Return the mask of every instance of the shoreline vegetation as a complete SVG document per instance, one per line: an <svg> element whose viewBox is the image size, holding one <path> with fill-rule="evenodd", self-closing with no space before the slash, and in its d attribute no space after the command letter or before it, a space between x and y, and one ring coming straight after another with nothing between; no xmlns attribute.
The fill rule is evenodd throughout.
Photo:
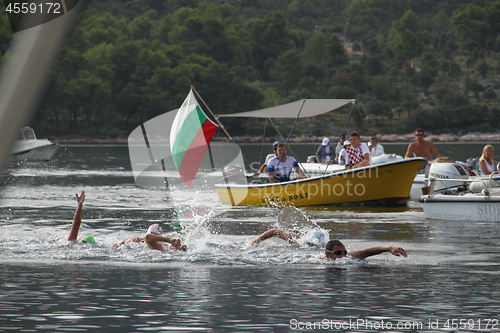
<svg viewBox="0 0 500 333"><path fill-rule="evenodd" d="M382 133L410 133L416 128L424 128L427 133L500 133L500 23L500 0L482 1L451 0L439 1L384 1L362 0L337 1L287 0L278 1L134 0L86 1L51 72L51 79L30 124L39 136L58 136L71 143L89 142L86 136L119 139L89 141L99 143L125 142L129 132L144 122L182 105L190 86L194 86L210 108L222 114L263 109L304 99L356 99L355 108L348 105L336 112L297 125L295 142L319 142L318 136L340 134L340 128L356 128L365 136L377 134L381 142L412 141L410 136L382 136ZM226 119L224 125L232 130L237 142L261 142L262 122L255 119ZM13 36L5 10L0 29L0 61L8 61L10 40ZM466 139L439 134L433 142L492 140L488 137ZM293 124L290 119L276 122L281 127ZM347 124L341 127L346 117L355 125Z"/></svg>
<svg viewBox="0 0 500 333"><path fill-rule="evenodd" d="M476 142L480 143L485 142L500 142L500 132L496 133L483 133L473 132L461 135L455 134L427 134L425 139L435 143L442 142ZM55 143L62 145L95 144L128 144L128 137L106 138L72 137L54 137L49 139ZM408 143L414 141L413 133L407 134L391 134L375 135L380 143ZM233 136L234 143L268 143L281 139L277 137L267 137L265 138L253 136ZM290 138L290 142L295 143L320 143L324 136L298 136ZM228 142L229 138L220 136L212 138L214 142ZM368 141L371 136L361 135L362 141ZM328 136L331 142L338 142L337 137Z"/></svg>

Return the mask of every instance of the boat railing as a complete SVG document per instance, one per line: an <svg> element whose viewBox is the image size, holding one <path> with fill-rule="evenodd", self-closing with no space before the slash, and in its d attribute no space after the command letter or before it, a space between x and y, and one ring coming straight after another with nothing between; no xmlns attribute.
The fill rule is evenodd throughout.
<svg viewBox="0 0 500 333"><path fill-rule="evenodd" d="M478 193L480 192L487 196L490 194L488 189L500 186L500 184L495 180L500 180L500 175L497 170L489 175L484 175L484 178L458 178L456 179L452 178L448 178L428 177L423 179L428 182L428 186L422 188L422 194L430 196L436 192L435 187L436 183L441 182L444 184L448 182L454 182L456 183L461 182L468 185L465 189L463 185L451 186L441 190L439 192L443 190L469 191L473 193ZM472 185L475 185L472 189Z"/></svg>

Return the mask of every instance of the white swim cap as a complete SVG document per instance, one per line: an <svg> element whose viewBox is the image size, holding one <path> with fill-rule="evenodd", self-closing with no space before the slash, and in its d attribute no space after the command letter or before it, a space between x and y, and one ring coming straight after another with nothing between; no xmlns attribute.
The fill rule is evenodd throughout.
<svg viewBox="0 0 500 333"><path fill-rule="evenodd" d="M301 242L299 242L305 245L321 247L321 248L326 246L326 244L329 240L329 235L327 231L323 229L319 228L315 228L308 231L302 236L300 238Z"/></svg>
<svg viewBox="0 0 500 333"><path fill-rule="evenodd" d="M152 234L161 235L163 231L161 226L158 224L153 224L148 228L147 233L148 234Z"/></svg>

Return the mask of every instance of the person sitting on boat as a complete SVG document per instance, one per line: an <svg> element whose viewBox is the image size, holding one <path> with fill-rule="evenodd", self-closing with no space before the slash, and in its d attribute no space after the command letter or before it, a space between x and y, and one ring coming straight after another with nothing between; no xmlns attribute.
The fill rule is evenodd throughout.
<svg viewBox="0 0 500 333"><path fill-rule="evenodd" d="M161 237L162 229L158 224L151 224L145 237L136 237L113 244L115 246L133 242L145 242L149 248L162 251L164 246L159 242L166 242L170 244L170 249L175 250L186 250L186 246L182 244L181 240L176 237ZM80 195L76 194L77 204L77 208L74 215L72 225L67 239L68 242L76 244L81 223L82 210L85 199L85 192L83 189ZM86 243L95 244L95 238L91 235L86 235L81 239L81 243Z"/></svg>
<svg viewBox="0 0 500 333"><path fill-rule="evenodd" d="M348 141L344 141L344 148L342 148L339 154L338 161L340 166L341 165L345 165L346 163L346 150L350 145L350 141L346 140Z"/></svg>
<svg viewBox="0 0 500 333"><path fill-rule="evenodd" d="M489 175L493 173L498 171L497 168L497 163L494 157L494 147L489 144L484 146L483 150L482 155L479 160L479 171L480 175Z"/></svg>
<svg viewBox="0 0 500 333"><path fill-rule="evenodd" d="M334 152L332 147L331 147L329 139L325 137L323 139L321 144L317 150L316 155L317 163L328 163L332 157L332 156Z"/></svg>
<svg viewBox="0 0 500 333"><path fill-rule="evenodd" d="M339 139L339 141L336 146L335 152L335 156L338 162L339 160L340 162L339 156L342 149L344 149L346 138L346 136L345 135L341 135Z"/></svg>
<svg viewBox="0 0 500 333"><path fill-rule="evenodd" d="M293 169L299 174L299 179L307 178L303 170L299 167L298 163L295 158L286 156L287 151L285 146L286 145L282 143L277 145L277 156L271 159L268 165L267 170L269 177L269 181L274 183L281 182L290 181L290 175Z"/></svg>
<svg viewBox="0 0 500 333"><path fill-rule="evenodd" d="M339 240L329 240L325 246L325 257L333 260L348 256L357 259L364 259L368 257L380 254L385 252L389 252L394 255L407 257L408 256L405 250L401 247L387 246L380 246L372 247L361 250L356 250L349 252L346 249L343 243ZM273 237L277 237L287 241L292 244L297 242L300 239L300 235L288 232L281 229L274 228L265 232L253 239L249 244L253 245L257 244L265 240Z"/></svg>
<svg viewBox="0 0 500 333"><path fill-rule="evenodd" d="M370 151L367 145L361 142L359 132L355 131L350 134L350 146L346 150L346 169L353 169L357 168L371 165L371 160Z"/></svg>
<svg viewBox="0 0 500 333"><path fill-rule="evenodd" d="M375 137L371 137L369 141L370 150L370 154L372 158L373 157L379 156L385 154L383 146L378 143L378 139Z"/></svg>
<svg viewBox="0 0 500 333"><path fill-rule="evenodd" d="M406 153L404 158L406 159L414 157L421 157L425 158L429 161L433 161L433 154L435 159L441 156L437 151L433 143L424 139L425 134L423 129L419 128L414 131L415 138L417 140L409 145Z"/></svg>
<svg viewBox="0 0 500 333"><path fill-rule="evenodd" d="M275 141L273 144L273 149L274 153L266 155L265 161L261 166L258 171L253 174L253 177L258 177L259 175L267 170L267 166L269 162L272 158L276 157L277 146L283 143L280 141Z"/></svg>

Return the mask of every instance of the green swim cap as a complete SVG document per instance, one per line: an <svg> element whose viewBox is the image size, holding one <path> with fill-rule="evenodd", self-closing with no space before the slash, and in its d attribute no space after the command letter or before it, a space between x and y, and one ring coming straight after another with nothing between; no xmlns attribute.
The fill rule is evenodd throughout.
<svg viewBox="0 0 500 333"><path fill-rule="evenodd" d="M95 240L93 236L91 235L87 235L82 238L82 243L86 243L95 244Z"/></svg>

